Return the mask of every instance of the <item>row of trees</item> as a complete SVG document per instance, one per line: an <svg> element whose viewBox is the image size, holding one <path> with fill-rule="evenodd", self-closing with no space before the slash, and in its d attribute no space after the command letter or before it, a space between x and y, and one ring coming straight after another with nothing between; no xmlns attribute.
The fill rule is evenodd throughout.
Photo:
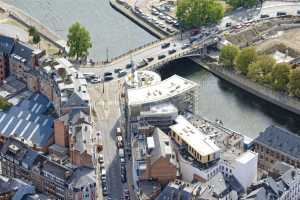
<svg viewBox="0 0 300 200"><path fill-rule="evenodd" d="M183 25L187 28L193 27L197 27L209 24L215 23L222 19L224 15L224 11L223 7L218 1L214 0L178 0L176 14L177 18L181 23Z"/></svg>
<svg viewBox="0 0 300 200"><path fill-rule="evenodd" d="M233 69L238 71L252 80L261 84L264 84L272 86L272 88L278 91L288 91L291 95L295 96L300 97L300 67L293 69L291 65L287 63L278 63L277 65L275 59L268 55L258 55L254 47L248 47L241 50L237 47L233 45L226 45L221 49L219 58L219 62L223 64L226 68Z"/></svg>
<svg viewBox="0 0 300 200"><path fill-rule="evenodd" d="M33 37L32 38L32 42L35 44L39 44L39 43L41 40L40 35L36 28L32 26L30 27L28 33L29 31L29 36Z"/></svg>

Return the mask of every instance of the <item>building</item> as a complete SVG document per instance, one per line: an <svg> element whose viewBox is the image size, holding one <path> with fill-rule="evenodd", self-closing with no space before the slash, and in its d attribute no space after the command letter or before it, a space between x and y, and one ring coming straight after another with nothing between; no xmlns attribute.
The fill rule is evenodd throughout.
<svg viewBox="0 0 300 200"><path fill-rule="evenodd" d="M35 188L35 187L19 179L13 178L8 178L0 175L0 199L3 200L20 200L24 199L27 195L31 195L36 193Z"/></svg>
<svg viewBox="0 0 300 200"><path fill-rule="evenodd" d="M149 107L149 110L145 110L140 112L140 116L138 118L139 122L146 123L152 126L157 127L165 131L168 131L170 126L174 124L175 120L178 115L178 110L173 104L169 103L164 103L155 105Z"/></svg>
<svg viewBox="0 0 300 200"><path fill-rule="evenodd" d="M198 90L198 85L192 81L188 80L176 75L172 76L156 84L143 87L135 88L128 88L126 92L127 109L128 111L130 121L137 121L137 117L140 116L141 111L149 110L150 107L154 105L168 102L173 104L177 108L179 112L184 112L189 111L194 112L197 107L196 105L197 101L196 99L197 95L196 94Z"/></svg>
<svg viewBox="0 0 300 200"><path fill-rule="evenodd" d="M277 178L274 178L269 176L261 180L249 187L247 193L244 198L241 199L245 200L258 200L262 199L267 200L274 200L272 199L281 200L296 200L300 199L300 170L296 168L290 168L289 170L285 171L282 175Z"/></svg>
<svg viewBox="0 0 300 200"><path fill-rule="evenodd" d="M125 86L129 88L135 88L146 87L152 85L159 84L157 83L161 82L161 78L159 74L155 72L151 71L141 70L137 71L133 72L135 73L131 73L126 76L125 83L126 84Z"/></svg>
<svg viewBox="0 0 300 200"><path fill-rule="evenodd" d="M220 159L220 149L217 145L216 146L212 140L201 132L182 116L180 114L176 119L176 124L170 127L171 131L170 135L171 135L172 139L181 147L179 148L185 148L189 154L190 154L200 163L204 165L208 165L208 164L218 160Z"/></svg>
<svg viewBox="0 0 300 200"><path fill-rule="evenodd" d="M8 110L9 111L0 112L0 142L5 142L5 140L11 136L17 137L21 140L25 142L36 149L46 152L48 150L48 146L54 142L53 131L53 117L47 114L52 105L45 96L40 93L35 93L17 105Z"/></svg>
<svg viewBox="0 0 300 200"><path fill-rule="evenodd" d="M15 42L16 41L12 38L4 36L0 36L0 76L1 86L5 79L9 74L9 57L12 50L13 46Z"/></svg>
<svg viewBox="0 0 300 200"><path fill-rule="evenodd" d="M141 134L140 133L138 139L133 141L133 154L132 156L134 172L134 178L137 183L148 180L155 181L162 185L164 185L173 180L176 179L178 172L177 167L178 167L175 153L172 148L170 138L163 132L159 128L155 128L152 134L148 136Z"/></svg>
<svg viewBox="0 0 300 200"><path fill-rule="evenodd" d="M267 171L274 165L275 161L282 161L292 165L299 168L300 166L300 137L284 129L274 126L269 126L265 131L260 133L258 137L254 141L254 150L259 154L259 158L258 162L259 168Z"/></svg>
<svg viewBox="0 0 300 200"><path fill-rule="evenodd" d="M71 200L76 199L80 200L81 199L94 200L95 198L96 177L93 168L85 167L84 166L80 167L72 166L69 162L69 164L62 165L37 152L32 150L20 140L13 138L9 138L1 149L1 170L4 175L10 178L17 178L30 183L35 186L37 191L41 192L55 199Z"/></svg>
<svg viewBox="0 0 300 200"><path fill-rule="evenodd" d="M241 185L244 190L257 179L257 163L258 155L255 153L244 149L243 136L227 129L217 126L213 123L198 117L190 117L189 121L182 116L178 116L176 120L176 124L170 127L171 131L170 134L174 141L178 157L182 179L189 182L197 180L204 183L212 179L217 173L221 172L228 180L235 179Z"/></svg>

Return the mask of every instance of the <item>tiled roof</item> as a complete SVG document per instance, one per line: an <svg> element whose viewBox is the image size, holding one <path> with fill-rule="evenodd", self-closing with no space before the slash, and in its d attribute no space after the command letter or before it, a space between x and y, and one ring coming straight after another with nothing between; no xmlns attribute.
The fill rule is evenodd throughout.
<svg viewBox="0 0 300 200"><path fill-rule="evenodd" d="M0 36L0 52L4 54L10 54L11 51L14 45L15 41L13 38L1 35Z"/></svg>
<svg viewBox="0 0 300 200"><path fill-rule="evenodd" d="M283 152L294 157L298 159L300 159L300 137L284 129L274 126L269 126L265 131L260 133L260 134L255 140L255 142L261 143L265 144L265 145Z"/></svg>

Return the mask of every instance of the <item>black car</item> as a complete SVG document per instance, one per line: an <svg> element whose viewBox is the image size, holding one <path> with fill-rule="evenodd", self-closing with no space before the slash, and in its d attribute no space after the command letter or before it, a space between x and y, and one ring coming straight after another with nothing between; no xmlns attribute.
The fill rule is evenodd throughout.
<svg viewBox="0 0 300 200"><path fill-rule="evenodd" d="M104 79L104 81L108 81L113 80L113 77L111 76L105 76Z"/></svg>
<svg viewBox="0 0 300 200"><path fill-rule="evenodd" d="M158 58L159 60L165 58L167 56L163 54L159 55L158 54Z"/></svg>
<svg viewBox="0 0 300 200"><path fill-rule="evenodd" d="M114 73L119 73L119 71L123 70L120 68L116 68L115 70L114 68Z"/></svg>
<svg viewBox="0 0 300 200"><path fill-rule="evenodd" d="M105 71L104 76L112 76L112 73L110 72L106 72Z"/></svg>
<svg viewBox="0 0 300 200"><path fill-rule="evenodd" d="M127 70L128 69L132 68L132 63L128 63L126 66Z"/></svg>
<svg viewBox="0 0 300 200"><path fill-rule="evenodd" d="M122 183L126 183L127 181L126 172L125 174L121 174L121 179Z"/></svg>
<svg viewBox="0 0 300 200"><path fill-rule="evenodd" d="M162 49L167 48L170 46L170 43L163 43L161 46Z"/></svg>
<svg viewBox="0 0 300 200"><path fill-rule="evenodd" d="M144 60L140 61L137 65L137 68L141 68L147 65L148 63Z"/></svg>
<svg viewBox="0 0 300 200"><path fill-rule="evenodd" d="M232 23L231 22L227 22L226 25L226 27L228 27L232 26Z"/></svg>
<svg viewBox="0 0 300 200"><path fill-rule="evenodd" d="M176 52L176 50L174 49L169 50L168 52L170 55Z"/></svg>
<svg viewBox="0 0 300 200"><path fill-rule="evenodd" d="M286 16L288 14L285 12L277 12L277 16L279 17L282 16Z"/></svg>
<svg viewBox="0 0 300 200"><path fill-rule="evenodd" d="M153 61L155 59L152 57L148 57L147 60L149 62Z"/></svg>
<svg viewBox="0 0 300 200"><path fill-rule="evenodd" d="M259 17L264 18L268 18L271 17L267 14L263 14Z"/></svg>

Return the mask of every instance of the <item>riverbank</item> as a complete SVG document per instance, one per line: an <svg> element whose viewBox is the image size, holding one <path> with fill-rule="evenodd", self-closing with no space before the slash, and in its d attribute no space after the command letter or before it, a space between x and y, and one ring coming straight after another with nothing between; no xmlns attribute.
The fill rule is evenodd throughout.
<svg viewBox="0 0 300 200"><path fill-rule="evenodd" d="M224 80L260 98L278 106L282 108L298 115L300 115L300 101L297 99L293 97L288 96L279 92L275 91L263 86L248 79L241 75L234 73L231 72L222 68L215 64L216 65L210 65L205 63L202 58L197 57L199 58L193 57L195 58L191 58L192 61L200 65L207 70Z"/></svg>
<svg viewBox="0 0 300 200"><path fill-rule="evenodd" d="M109 1L112 8L113 8L119 12L123 15L128 18L136 24L155 37L159 39L163 39L167 37L168 35L167 33L163 32L157 28L149 24L142 19L140 18L132 12L132 8L124 3L121 3L117 0L111 0Z"/></svg>
<svg viewBox="0 0 300 200"><path fill-rule="evenodd" d="M32 26L34 26L40 34L42 38L44 38L55 46L62 51L64 51L67 49L66 46L66 41L65 41L59 36L57 34L50 30L40 22L32 17L28 15L21 10L13 6L0 1L0 10L3 12L8 13L8 16L19 23L28 28Z"/></svg>

